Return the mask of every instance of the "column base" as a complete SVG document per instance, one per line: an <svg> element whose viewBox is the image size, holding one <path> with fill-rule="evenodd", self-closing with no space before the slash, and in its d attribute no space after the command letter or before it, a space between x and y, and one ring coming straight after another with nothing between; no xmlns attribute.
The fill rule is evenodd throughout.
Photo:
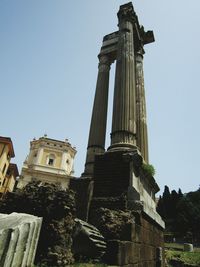
<svg viewBox="0 0 200 267"><path fill-rule="evenodd" d="M95 145L91 145L93 146L89 146L87 150L87 153L85 167L83 174L80 176L85 177L93 177L94 167L95 157L96 155L100 155L105 153L105 148L101 146Z"/></svg>
<svg viewBox="0 0 200 267"><path fill-rule="evenodd" d="M87 162L85 165L85 169L83 173L81 175L82 178L92 178L93 177L94 167L94 162Z"/></svg>
<svg viewBox="0 0 200 267"><path fill-rule="evenodd" d="M136 145L125 143L115 143L117 144L112 144L110 147L109 146L107 150L111 152L111 151L115 152L113 151L128 151L126 150L130 151L134 151L139 149L138 148Z"/></svg>

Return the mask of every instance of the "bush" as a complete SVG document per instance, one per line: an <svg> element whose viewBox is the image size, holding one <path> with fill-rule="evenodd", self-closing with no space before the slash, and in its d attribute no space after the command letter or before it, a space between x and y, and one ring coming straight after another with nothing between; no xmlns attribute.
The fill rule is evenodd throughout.
<svg viewBox="0 0 200 267"><path fill-rule="evenodd" d="M153 165L149 164L144 164L143 163L142 168L147 175L154 176L156 172L155 173L155 169Z"/></svg>

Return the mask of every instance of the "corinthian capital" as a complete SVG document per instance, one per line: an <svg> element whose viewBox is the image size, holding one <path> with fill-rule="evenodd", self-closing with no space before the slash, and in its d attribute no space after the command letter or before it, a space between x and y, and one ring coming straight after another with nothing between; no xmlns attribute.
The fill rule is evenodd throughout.
<svg viewBox="0 0 200 267"><path fill-rule="evenodd" d="M101 55L101 54L98 56L99 60L99 71L109 71L110 69L111 61L109 56L107 55Z"/></svg>
<svg viewBox="0 0 200 267"><path fill-rule="evenodd" d="M125 19L125 20L129 20L134 21L136 18L137 20L137 17L132 4L131 2L126 4L120 6L120 7L119 11L117 15L118 15L119 21L121 21Z"/></svg>

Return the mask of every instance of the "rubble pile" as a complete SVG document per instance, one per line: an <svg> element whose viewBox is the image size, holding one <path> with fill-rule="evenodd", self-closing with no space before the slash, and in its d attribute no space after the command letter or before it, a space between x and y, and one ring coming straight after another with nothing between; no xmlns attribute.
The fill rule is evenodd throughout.
<svg viewBox="0 0 200 267"><path fill-rule="evenodd" d="M73 255L71 251L72 241L72 233L75 222L74 223L75 215L75 211L74 192L70 190L63 190L58 185L50 184L42 184L39 182L32 182L23 189L12 193L8 193L4 199L0 201L0 213L10 213L15 212L31 214L39 217L43 217L43 222L40 235L36 257L36 263L44 263L50 266L60 266L65 267L74 262Z"/></svg>

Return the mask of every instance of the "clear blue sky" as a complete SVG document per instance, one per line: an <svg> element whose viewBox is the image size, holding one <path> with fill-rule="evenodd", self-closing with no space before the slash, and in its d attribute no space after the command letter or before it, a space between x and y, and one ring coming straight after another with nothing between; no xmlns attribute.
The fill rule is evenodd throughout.
<svg viewBox="0 0 200 267"><path fill-rule="evenodd" d="M34 137L38 138L47 133L48 137L63 140L67 137L72 144L76 146L78 151L75 162L76 177L83 172L90 120L97 75L97 55L101 46L103 36L117 29L117 12L120 5L127 1L107 0L78 0L74 1L66 0L0 0L0 90L1 124L0 135L12 137L16 155L15 161L21 170L22 164L29 150L29 143ZM200 144L199 140L200 134L199 118L200 114L200 92L199 88L200 68L200 15L200 0L194 0L189 1L183 0L169 1L151 0L135 0L133 3L141 24L148 30L153 30L156 39L155 43L146 46L145 63L144 70L148 117L150 162L156 167L156 179L162 191L165 183L172 189L180 188L185 192L196 190L200 183L200 175L197 170L200 165ZM110 120L109 118L107 145L109 144ZM113 90L113 74L111 80L111 90ZM112 108L112 101L110 101L109 115Z"/></svg>

